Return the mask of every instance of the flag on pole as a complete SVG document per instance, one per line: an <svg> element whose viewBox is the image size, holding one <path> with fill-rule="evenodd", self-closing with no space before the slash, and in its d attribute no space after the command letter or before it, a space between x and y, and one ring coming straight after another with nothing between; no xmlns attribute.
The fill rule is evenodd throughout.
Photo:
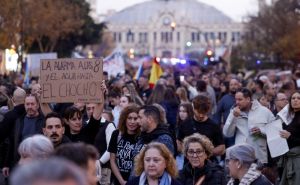
<svg viewBox="0 0 300 185"><path fill-rule="evenodd" d="M143 63L141 63L138 68L138 69L135 74L134 79L134 80L138 80L143 73Z"/></svg>
<svg viewBox="0 0 300 185"><path fill-rule="evenodd" d="M151 70L149 82L150 88L153 88L156 83L157 82L159 78L163 73L162 69L158 61L157 62L157 58L154 58L153 62L152 63L152 68Z"/></svg>

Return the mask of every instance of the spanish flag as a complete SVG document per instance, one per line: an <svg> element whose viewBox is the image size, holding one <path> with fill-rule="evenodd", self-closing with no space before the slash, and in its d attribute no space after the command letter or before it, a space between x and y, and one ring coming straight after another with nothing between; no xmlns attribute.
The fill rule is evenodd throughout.
<svg viewBox="0 0 300 185"><path fill-rule="evenodd" d="M159 78L163 73L162 69L157 59L158 58L154 58L153 62L152 63L152 68L151 70L149 82L150 88L153 88L156 83L157 82Z"/></svg>

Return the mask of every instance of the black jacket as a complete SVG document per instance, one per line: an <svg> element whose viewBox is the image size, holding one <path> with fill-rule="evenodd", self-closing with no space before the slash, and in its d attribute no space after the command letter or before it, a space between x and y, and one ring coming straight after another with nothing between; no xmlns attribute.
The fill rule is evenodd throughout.
<svg viewBox="0 0 300 185"><path fill-rule="evenodd" d="M15 122L17 119L26 113L25 109L24 104L22 104L15 106L12 111L7 112L4 116L4 118L0 124L0 142L2 142L7 138L8 138L10 133L13 131Z"/></svg>
<svg viewBox="0 0 300 185"><path fill-rule="evenodd" d="M193 185L205 174L205 178L202 184L203 185L224 185L226 184L225 179L223 168L209 161L206 161L205 167L201 168L192 168L191 163L187 163L184 167L180 172L178 181L179 180L182 184L187 185Z"/></svg>
<svg viewBox="0 0 300 185"><path fill-rule="evenodd" d="M253 181L250 185L273 185L264 175L260 175L257 179ZM239 185L240 182L237 180L235 180L234 183L234 185Z"/></svg>
<svg viewBox="0 0 300 185"><path fill-rule="evenodd" d="M19 154L18 153L18 149L19 145L22 141L22 133L24 126L24 119L26 115L26 112L25 114L17 119L16 119L13 130L11 133L9 140L9 150L8 152L9 158L7 158L4 165L8 167L12 167L17 163L20 158ZM39 114L35 123L35 134L43 134L42 129L44 125L44 117L42 113L39 113Z"/></svg>

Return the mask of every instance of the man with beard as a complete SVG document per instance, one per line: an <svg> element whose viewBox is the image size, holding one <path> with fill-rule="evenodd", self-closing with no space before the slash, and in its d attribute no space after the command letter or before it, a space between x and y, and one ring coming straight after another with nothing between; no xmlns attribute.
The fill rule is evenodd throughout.
<svg viewBox="0 0 300 185"><path fill-rule="evenodd" d="M219 102L218 101L217 110L215 114L214 113L213 119L216 123L221 124L221 126L222 128L229 114L232 107L234 106L235 102L235 95L236 91L240 88L241 84L240 83L237 79L231 79L229 83L229 93L223 96ZM232 146L234 143L234 137L225 137L225 144L226 148Z"/></svg>
<svg viewBox="0 0 300 185"><path fill-rule="evenodd" d="M175 157L175 155L177 147L175 138L168 129L168 125L163 123L160 117L160 112L158 108L152 105L145 105L140 108L138 115L138 122L140 125L141 135L136 146L134 154L135 155L139 153L143 146L148 144L153 141L161 143L166 145L166 146Z"/></svg>
<svg viewBox="0 0 300 185"><path fill-rule="evenodd" d="M58 113L52 112L48 114L47 115L45 118L45 124L43 130L44 135L49 138L52 142L55 148L64 143L66 143L71 142L69 138L64 135L65 129L61 116Z"/></svg>
<svg viewBox="0 0 300 185"><path fill-rule="evenodd" d="M32 95L28 95L25 99L25 103L24 104L26 113L24 115L20 115L16 120L13 126L13 128L10 134L9 141L9 148L8 150L9 156L5 161L5 168L10 169L16 165L19 160L20 157L18 153L18 148L20 143L25 139L30 136L37 134L42 134L42 129L44 122L44 118L43 114L39 111L39 101L37 97L37 96Z"/></svg>
<svg viewBox="0 0 300 185"><path fill-rule="evenodd" d="M260 162L264 164L268 163L267 152L267 146L265 132L265 126L271 122L275 119L271 111L267 108L263 106L256 100L252 100L252 94L250 90L244 88L237 91L235 95L236 106L231 110L223 129L223 134L228 137L232 137L235 136L235 144L247 143L251 145L255 148L255 152L257 157L260 161Z"/></svg>

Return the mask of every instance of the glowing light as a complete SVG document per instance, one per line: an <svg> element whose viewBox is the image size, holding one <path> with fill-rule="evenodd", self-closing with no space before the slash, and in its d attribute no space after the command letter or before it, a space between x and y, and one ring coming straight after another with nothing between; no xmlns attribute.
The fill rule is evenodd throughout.
<svg viewBox="0 0 300 185"><path fill-rule="evenodd" d="M18 63L18 57L19 57L14 48L13 46L11 49L5 49L5 59L6 69L10 71L17 71Z"/></svg>
<svg viewBox="0 0 300 185"><path fill-rule="evenodd" d="M156 61L159 62L162 60L158 57L156 57Z"/></svg>
<svg viewBox="0 0 300 185"><path fill-rule="evenodd" d="M214 57L210 57L210 61L213 61L211 62L215 61L215 58Z"/></svg>
<svg viewBox="0 0 300 185"><path fill-rule="evenodd" d="M135 50L132 48L129 50L130 54L133 54Z"/></svg>
<svg viewBox="0 0 300 185"><path fill-rule="evenodd" d="M209 56L210 56L214 53L210 50L209 50L205 53Z"/></svg>
<svg viewBox="0 0 300 185"><path fill-rule="evenodd" d="M175 64L179 63L180 60L176 58L171 58L171 64L173 65L177 65Z"/></svg>
<svg viewBox="0 0 300 185"><path fill-rule="evenodd" d="M182 64L186 64L186 60L185 59L181 59L180 62Z"/></svg>
<svg viewBox="0 0 300 185"><path fill-rule="evenodd" d="M186 46L191 47L192 44L189 40L186 44Z"/></svg>
<svg viewBox="0 0 300 185"><path fill-rule="evenodd" d="M170 25L172 28L173 30L176 26L176 23L174 22L173 21Z"/></svg>
<svg viewBox="0 0 300 185"><path fill-rule="evenodd" d="M162 61L164 63L168 63L168 59L167 58L163 58Z"/></svg>
<svg viewBox="0 0 300 185"><path fill-rule="evenodd" d="M257 59L256 64L260 65L258 64L261 64L261 62L262 61L258 60Z"/></svg>

